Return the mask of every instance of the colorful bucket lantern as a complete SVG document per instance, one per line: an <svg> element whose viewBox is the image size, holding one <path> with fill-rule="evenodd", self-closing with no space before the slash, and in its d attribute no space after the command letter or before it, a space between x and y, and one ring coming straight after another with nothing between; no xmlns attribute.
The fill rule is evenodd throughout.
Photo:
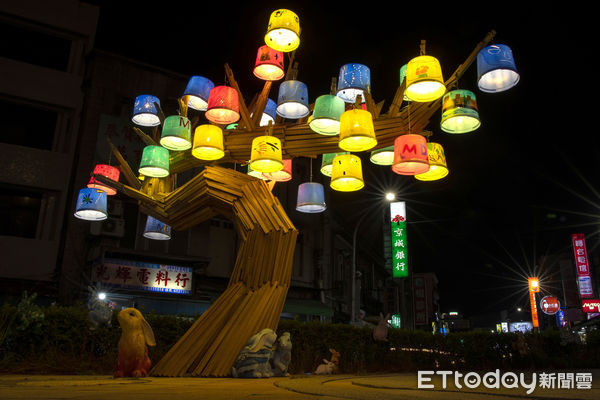
<svg viewBox="0 0 600 400"><path fill-rule="evenodd" d="M307 116L310 112L308 100L309 100L307 86L302 82L295 80L289 80L281 83L279 89L277 106L276 111L281 117L288 119L299 119Z"/></svg>
<svg viewBox="0 0 600 400"><path fill-rule="evenodd" d="M221 158L224 156L223 133L221 128L215 125L207 124L197 126L194 133L194 143L192 151L192 155L197 158L203 160L216 160Z"/></svg>
<svg viewBox="0 0 600 400"><path fill-rule="evenodd" d="M372 117L371 113L365 110L357 109L352 109L343 113L340 118L340 134L339 147L344 150L351 152L356 152L368 150L377 144Z"/></svg>
<svg viewBox="0 0 600 400"><path fill-rule="evenodd" d="M143 151L139 169L139 173L145 176L162 178L169 175L169 152L165 147L149 145L145 147Z"/></svg>
<svg viewBox="0 0 600 400"><path fill-rule="evenodd" d="M146 238L154 240L171 240L171 226L168 225L149 215L146 222L145 229L143 235Z"/></svg>
<svg viewBox="0 0 600 400"><path fill-rule="evenodd" d="M317 98L314 105L313 113L308 126L317 133L324 135L331 136L339 134L340 124L340 118L345 110L345 104L342 99L334 95L322 95Z"/></svg>
<svg viewBox="0 0 600 400"><path fill-rule="evenodd" d="M255 66L253 71L254 75L260 79L271 81L282 79L285 75L284 62L284 57L282 52L273 49L266 45L262 45L258 50Z"/></svg>
<svg viewBox="0 0 600 400"><path fill-rule="evenodd" d="M394 156L394 145L386 147L376 150L372 151L370 157L370 161L374 164L379 165L383 165L388 166L393 164Z"/></svg>
<svg viewBox="0 0 600 400"><path fill-rule="evenodd" d="M233 130L237 129L238 125L238 123L231 123L233 124L229 124L224 128L227 130Z"/></svg>
<svg viewBox="0 0 600 400"><path fill-rule="evenodd" d="M191 136L191 124L190 120L182 116L174 116L165 117L161 137L160 144L168 150L177 151L182 151L187 150L192 147Z"/></svg>
<svg viewBox="0 0 600 400"><path fill-rule="evenodd" d="M118 181L120 174L120 170L113 166L102 164L97 164L94 169L93 172L94 175L100 175L108 178L114 181ZM95 180L96 179L92 176L88 182L87 187L102 190L108 195L115 195L116 193L115 189L100 182Z"/></svg>
<svg viewBox="0 0 600 400"><path fill-rule="evenodd" d="M210 92L207 109L205 116L208 120L214 123L226 125L238 121L240 117L239 110L239 97L237 92L234 88L226 86L215 86Z"/></svg>
<svg viewBox="0 0 600 400"><path fill-rule="evenodd" d="M427 172L430 168L427 149L427 142L424 136L416 134L405 134L396 138L394 145L394 161L392 167L392 171L398 174L405 175L412 175L421 174Z"/></svg>
<svg viewBox="0 0 600 400"><path fill-rule="evenodd" d="M338 153L326 153L322 155L322 162L321 166L320 171L323 175L330 177L332 176L332 164L333 160L337 155L348 154L350 153L346 152L340 152Z"/></svg>
<svg viewBox="0 0 600 400"><path fill-rule="evenodd" d="M275 123L276 111L277 104L272 100L268 98L260 121L258 126L268 126L269 122L273 124ZM253 110L252 109L251 118L253 115L255 110L256 104Z"/></svg>
<svg viewBox="0 0 600 400"><path fill-rule="evenodd" d="M479 117L475 94L467 90L454 90L443 95L442 108L441 129L446 132L455 134L471 132L477 129L481 124Z"/></svg>
<svg viewBox="0 0 600 400"><path fill-rule="evenodd" d="M407 64L404 64L400 69L399 73L400 77L400 86L401 86L406 78ZM406 92L403 97L403 100L406 101L410 101L410 99L406 96Z"/></svg>
<svg viewBox="0 0 600 400"><path fill-rule="evenodd" d="M350 154L343 154L335 157L332 163L332 172L330 185L333 190L346 192L359 190L364 187L364 183L362 175L362 170L361 161L358 156Z"/></svg>
<svg viewBox="0 0 600 400"><path fill-rule="evenodd" d="M192 76L189 81L184 92L183 99L187 104L189 108L201 111L206 111L208 104L208 100L210 92L215 86L213 82L206 78L201 76Z"/></svg>
<svg viewBox="0 0 600 400"><path fill-rule="evenodd" d="M264 173L275 172L281 170L283 166L281 144L280 140L273 136L260 136L253 139L251 153L251 159L249 165L253 170Z"/></svg>
<svg viewBox="0 0 600 400"><path fill-rule="evenodd" d="M346 64L340 68L337 90L337 96L341 98L344 102L351 103L355 103L357 95L361 95L363 102L365 101L364 97L364 93L370 93L370 70L367 66L360 64Z"/></svg>
<svg viewBox="0 0 600 400"><path fill-rule="evenodd" d="M82 188L79 192L74 216L80 219L92 221L98 221L106 219L108 215L107 212L107 194L102 190L91 188Z"/></svg>
<svg viewBox="0 0 600 400"><path fill-rule="evenodd" d="M300 28L298 16L292 11L285 9L280 9L273 12L270 17L267 32L265 36L265 42L267 46L275 50L283 52L290 52L294 50L299 46L300 40Z"/></svg>
<svg viewBox="0 0 600 400"><path fill-rule="evenodd" d="M292 179L292 159L284 159L283 162L283 168L279 171L268 173L263 173L264 177L270 180L278 182L284 182L288 181Z"/></svg>
<svg viewBox="0 0 600 400"><path fill-rule="evenodd" d="M429 142L427 145L427 149L430 168L426 173L420 174L415 175L415 178L422 181L429 181L438 180L443 178L448 175L449 172L447 166L444 150L440 144L436 143Z"/></svg>
<svg viewBox="0 0 600 400"><path fill-rule="evenodd" d="M248 164L247 170L247 174L256 178L258 178L262 180L268 180L264 175L262 172L257 171L253 170Z"/></svg>
<svg viewBox="0 0 600 400"><path fill-rule="evenodd" d="M326 210L326 205L324 197L324 188L322 184L313 182L307 182L299 185L298 190L296 211L307 213L319 213Z"/></svg>
<svg viewBox="0 0 600 400"><path fill-rule="evenodd" d="M406 79L407 81L405 94L411 101L420 102L428 102L433 101L443 96L446 90L443 79L441 67L438 60L431 56L424 55L413 58L407 65Z"/></svg>
<svg viewBox="0 0 600 400"><path fill-rule="evenodd" d="M491 93L501 92L510 89L518 83L520 76L517 71L511 48L502 44L495 44L486 47L479 52L477 56L477 63L478 85L479 89L484 92Z"/></svg>
<svg viewBox="0 0 600 400"><path fill-rule="evenodd" d="M132 120L136 125L151 127L160 125L159 113L157 108L154 103L156 103L160 108L160 101L157 97L150 95L140 95L136 97L134 104Z"/></svg>

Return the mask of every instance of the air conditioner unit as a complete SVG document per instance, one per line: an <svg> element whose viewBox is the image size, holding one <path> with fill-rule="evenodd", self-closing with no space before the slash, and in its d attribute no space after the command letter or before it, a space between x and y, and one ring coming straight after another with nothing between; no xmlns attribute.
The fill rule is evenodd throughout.
<svg viewBox="0 0 600 400"><path fill-rule="evenodd" d="M90 233L93 235L107 236L116 237L124 237L125 223L124 219L120 218L109 217L105 221L98 223L94 223L90 224Z"/></svg>

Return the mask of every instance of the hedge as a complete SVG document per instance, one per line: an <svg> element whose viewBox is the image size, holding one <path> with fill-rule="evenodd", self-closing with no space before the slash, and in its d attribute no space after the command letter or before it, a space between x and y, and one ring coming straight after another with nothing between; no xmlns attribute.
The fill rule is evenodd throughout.
<svg viewBox="0 0 600 400"><path fill-rule="evenodd" d="M555 369L596 368L600 365L600 330L588 333L587 344L572 343L561 346L559 332L550 330L537 334L525 334L529 350L522 356L517 350L517 335L512 333L501 334L477 331L436 335L423 331L412 331L389 328L388 342L377 342L372 339L372 328L359 328L348 325L281 320L276 333L290 332L293 346L290 370L292 374L312 373L323 358L330 359L329 347L341 352L340 373L408 372L426 369L466 369L470 370L519 369ZM6 304L0 308L0 371L6 373L111 374L116 361L117 345L121 331L114 312L110 326L103 326L91 331L87 320L87 310L83 305L38 307L31 303L23 307ZM145 317L154 330L157 346L150 348L150 358L155 364L193 323L193 318L145 313Z"/></svg>

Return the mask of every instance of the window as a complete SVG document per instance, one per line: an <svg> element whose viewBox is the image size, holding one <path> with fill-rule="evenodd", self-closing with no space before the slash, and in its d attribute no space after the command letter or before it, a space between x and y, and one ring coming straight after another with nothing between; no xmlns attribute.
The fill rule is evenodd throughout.
<svg viewBox="0 0 600 400"><path fill-rule="evenodd" d="M10 102L0 99L0 119L2 122L0 129L0 142L10 144L46 150L52 150L55 132L58 116L58 112L52 110L44 109L18 103Z"/></svg>
<svg viewBox="0 0 600 400"><path fill-rule="evenodd" d="M42 194L24 189L5 187L0 187L0 224L0 235L7 236L12 236L28 238L35 238L38 226L38 223L42 201Z"/></svg>
<svg viewBox="0 0 600 400"><path fill-rule="evenodd" d="M0 23L0 37L4 38L0 42L0 53L2 57L31 64L62 71L67 71L69 63L71 47L71 41L67 39L61 38L50 34L28 29L24 27L10 25L5 23Z"/></svg>

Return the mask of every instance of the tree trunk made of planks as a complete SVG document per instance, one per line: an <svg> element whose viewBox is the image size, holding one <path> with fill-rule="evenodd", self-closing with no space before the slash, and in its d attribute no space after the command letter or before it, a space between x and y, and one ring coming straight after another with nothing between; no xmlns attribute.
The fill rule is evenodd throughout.
<svg viewBox="0 0 600 400"><path fill-rule="evenodd" d="M166 213L173 227L185 228L217 214L227 215L234 221L241 243L228 287L207 311L203 313L193 325L152 369L149 375L158 376L205 376L222 377L230 375L230 371L239 353L252 335L265 328L276 329L290 284L297 231L277 199L270 192L265 182L242 173L219 167L207 167L204 171L180 188L163 199L161 211ZM145 207L150 214L156 206L150 204Z"/></svg>

